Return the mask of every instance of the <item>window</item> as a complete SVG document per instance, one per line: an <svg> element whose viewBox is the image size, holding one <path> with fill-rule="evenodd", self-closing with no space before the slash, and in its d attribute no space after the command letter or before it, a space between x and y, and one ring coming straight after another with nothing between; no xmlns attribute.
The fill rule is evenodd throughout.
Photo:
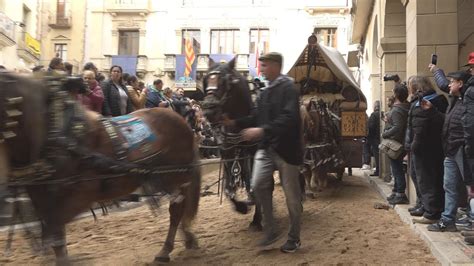
<svg viewBox="0 0 474 266"><path fill-rule="evenodd" d="M139 31L137 30L133 30L131 31L119 31L119 45L118 54L121 55L138 55L139 47Z"/></svg>
<svg viewBox="0 0 474 266"><path fill-rule="evenodd" d="M269 52L269 30L267 29L251 29L250 32L250 46L249 48L250 54L260 54L264 54Z"/></svg>
<svg viewBox="0 0 474 266"><path fill-rule="evenodd" d="M193 42L194 53L196 54L196 55L200 53L200 45L201 41L200 36L200 30L191 30L185 29L183 30L182 31L182 54L185 54L185 42L187 37L192 38Z"/></svg>
<svg viewBox="0 0 474 266"><path fill-rule="evenodd" d="M318 39L319 44L336 48L337 46L337 28L315 28L314 32L316 35Z"/></svg>
<svg viewBox="0 0 474 266"><path fill-rule="evenodd" d="M66 1L64 0L57 0L57 7L56 14L57 18L64 18L66 14Z"/></svg>
<svg viewBox="0 0 474 266"><path fill-rule="evenodd" d="M23 7L22 22L24 26L23 27L26 32L31 32L30 29L31 11L26 5L23 5Z"/></svg>
<svg viewBox="0 0 474 266"><path fill-rule="evenodd" d="M67 44L55 44L55 57L59 57L60 58L64 60L62 61L67 61Z"/></svg>
<svg viewBox="0 0 474 266"><path fill-rule="evenodd" d="M211 30L211 54L237 54L239 50L239 30L234 30L228 29L230 30Z"/></svg>

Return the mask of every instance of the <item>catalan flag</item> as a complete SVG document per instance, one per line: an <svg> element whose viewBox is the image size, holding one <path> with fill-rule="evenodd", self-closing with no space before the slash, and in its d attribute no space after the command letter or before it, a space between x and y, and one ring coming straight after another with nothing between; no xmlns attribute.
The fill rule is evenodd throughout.
<svg viewBox="0 0 474 266"><path fill-rule="evenodd" d="M185 77L189 77L192 71L192 66L194 62L195 58L195 55L193 47L193 39L189 37L187 37L185 43L185 71L184 75Z"/></svg>

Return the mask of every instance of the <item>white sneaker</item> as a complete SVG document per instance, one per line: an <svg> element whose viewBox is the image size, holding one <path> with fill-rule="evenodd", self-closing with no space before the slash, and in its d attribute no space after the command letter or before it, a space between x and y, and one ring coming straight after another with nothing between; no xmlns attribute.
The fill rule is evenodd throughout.
<svg viewBox="0 0 474 266"><path fill-rule="evenodd" d="M363 164L363 165L361 169L362 170L370 170L370 166L367 164Z"/></svg>

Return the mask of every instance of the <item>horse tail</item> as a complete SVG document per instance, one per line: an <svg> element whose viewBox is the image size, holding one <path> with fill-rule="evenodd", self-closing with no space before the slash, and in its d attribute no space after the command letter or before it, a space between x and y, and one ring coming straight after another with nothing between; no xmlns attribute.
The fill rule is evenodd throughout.
<svg viewBox="0 0 474 266"><path fill-rule="evenodd" d="M191 169L191 182L187 189L185 197L186 197L185 204L185 209L183 217L183 222L188 225L195 217L197 213L200 198L201 186L201 169L198 164L198 160L199 156L196 150L194 158L195 158L193 162L195 166Z"/></svg>

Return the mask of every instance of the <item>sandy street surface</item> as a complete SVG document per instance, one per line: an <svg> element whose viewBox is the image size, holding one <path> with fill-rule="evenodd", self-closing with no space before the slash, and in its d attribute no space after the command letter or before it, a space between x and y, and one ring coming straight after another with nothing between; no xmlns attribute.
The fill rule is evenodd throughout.
<svg viewBox="0 0 474 266"><path fill-rule="evenodd" d="M302 246L295 254L285 254L276 249L268 251L258 251L255 246L262 233L250 232L247 228L252 216L238 214L231 209L229 202L225 200L223 205L219 205L219 197L213 195L202 197L199 212L193 228L199 241L200 248L196 250L185 250L181 235L178 234L175 249L171 254L171 265L205 265L256 264L260 265L283 264L287 265L342 264L391 264L405 265L438 264L423 241L414 234L407 225L401 222L397 214L392 210L380 210L372 208L375 202L382 202L381 198L368 184L358 177L344 177L343 183L330 178L329 188L318 195L316 199L305 201L301 236ZM150 265L162 246L168 229L168 221L167 204L162 204L158 217L153 216L148 207L144 206L126 211L113 212L107 216L98 215L99 221L95 223L92 217L83 218L72 223L67 228L69 254L76 265ZM13 249L10 256L0 255L0 265L28 265L53 263L51 254L45 255L34 254L31 250L29 242L21 231L17 231L13 243ZM288 223L286 205L281 187L277 186L275 192L276 215L281 226L286 230ZM203 185L216 181L217 171L204 176ZM7 234L3 231L0 235L0 247L2 251L5 246Z"/></svg>

